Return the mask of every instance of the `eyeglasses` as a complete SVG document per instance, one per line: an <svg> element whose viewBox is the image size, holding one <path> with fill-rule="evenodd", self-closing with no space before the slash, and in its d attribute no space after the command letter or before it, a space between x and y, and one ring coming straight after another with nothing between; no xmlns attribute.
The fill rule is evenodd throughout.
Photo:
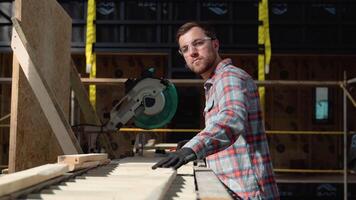
<svg viewBox="0 0 356 200"><path fill-rule="evenodd" d="M182 55L184 55L188 53L189 51L189 47L191 46L196 49L199 49L203 47L206 43L206 41L210 40L214 40L212 38L206 37L205 38L199 39L194 40L191 44L186 45L180 48L179 48L178 52Z"/></svg>

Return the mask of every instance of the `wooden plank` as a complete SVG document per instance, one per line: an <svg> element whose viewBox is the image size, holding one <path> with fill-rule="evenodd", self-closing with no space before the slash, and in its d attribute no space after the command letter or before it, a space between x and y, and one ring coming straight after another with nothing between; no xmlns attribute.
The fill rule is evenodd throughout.
<svg viewBox="0 0 356 200"><path fill-rule="evenodd" d="M27 168L29 167L23 165L21 166L17 160L18 159L22 160L21 159L21 157L19 153L20 148L16 148L18 143L20 147L22 142L23 143L20 138L18 132L18 127L21 129L21 125L18 126L19 103L25 99L18 97L22 96L20 94L21 88L20 90L19 84L20 80L24 81L23 74L24 73L20 73L20 66L15 56L13 56L13 62L12 83L11 106L10 127L9 150L9 165L8 172L14 172L17 170ZM19 122L20 125L21 123L22 122ZM55 149L57 149L56 146ZM19 119L20 121L20 116Z"/></svg>
<svg viewBox="0 0 356 200"><path fill-rule="evenodd" d="M90 154L82 154L70 155L66 155L58 156L58 163L62 164L66 164L69 166L69 170L72 171L85 168L90 168L110 163L110 159L108 159L108 154L104 153L94 153Z"/></svg>
<svg viewBox="0 0 356 200"><path fill-rule="evenodd" d="M204 200L232 200L232 196L228 193L226 189L216 176L213 171L207 168L197 168L199 167L195 168L195 175L198 191L198 195L199 199Z"/></svg>
<svg viewBox="0 0 356 200"><path fill-rule="evenodd" d="M103 159L105 160L91 161L85 162L78 164L68 164L69 170L70 171L74 171L82 169L91 168L96 167L101 165L105 165L109 163L110 163L111 160L109 159Z"/></svg>
<svg viewBox="0 0 356 200"><path fill-rule="evenodd" d="M11 46L13 50L15 55L18 60L23 71L26 77L40 104L43 111L46 116L49 123L61 147L62 151L66 154L80 153L81 149L73 133L69 124L66 120L63 112L59 106L57 101L53 95L51 90L42 76L38 71L33 61L34 56L30 55L33 50L28 44L27 40L16 18L13 21L12 37Z"/></svg>
<svg viewBox="0 0 356 200"><path fill-rule="evenodd" d="M64 155L58 156L58 163L75 164L81 164L85 162L92 161L97 161L104 160L108 159L108 154L104 153L91 153L89 154L82 154L68 155Z"/></svg>
<svg viewBox="0 0 356 200"><path fill-rule="evenodd" d="M50 179L64 174L64 173L68 172L68 166L64 164L46 164L48 165L44 165L26 170L19 172L7 175L0 177L0 196L6 195L11 193L28 187L39 183Z"/></svg>
<svg viewBox="0 0 356 200"><path fill-rule="evenodd" d="M15 16L19 21L30 46L36 51L33 52L37 69L50 87L60 107L64 114L66 120L69 120L70 86L69 76L70 70L71 19L59 4L54 0L17 0L14 2L15 8ZM11 140L9 156L9 171L12 172L29 168L47 163L56 162L57 156L64 153L61 148L42 109L21 68L18 72L13 74L13 78L17 79L17 87L12 87L13 91L12 97L11 124L10 130Z"/></svg>

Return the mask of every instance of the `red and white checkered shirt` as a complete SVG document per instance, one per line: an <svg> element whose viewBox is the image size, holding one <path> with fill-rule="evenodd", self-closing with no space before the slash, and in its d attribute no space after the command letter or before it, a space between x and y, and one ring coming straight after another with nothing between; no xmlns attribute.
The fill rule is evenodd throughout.
<svg viewBox="0 0 356 200"><path fill-rule="evenodd" d="M184 146L192 149L196 154L199 159L206 158L207 164L215 173L222 182L242 199L279 199L279 192L275 180L269 150L266 134L263 124L259 99L258 91L253 79L243 70L231 64L231 59L224 59L218 65L208 80L204 84L206 100L204 112L205 120L205 128L193 138Z"/></svg>

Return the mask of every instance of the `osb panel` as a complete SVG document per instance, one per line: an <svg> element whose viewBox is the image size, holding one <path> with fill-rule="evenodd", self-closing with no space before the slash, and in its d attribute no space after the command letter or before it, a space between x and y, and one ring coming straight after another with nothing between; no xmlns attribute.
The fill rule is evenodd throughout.
<svg viewBox="0 0 356 200"><path fill-rule="evenodd" d="M33 53L35 59L34 63L52 90L68 121L69 115L69 109L70 81L69 81L71 26L71 19L56 1L52 0L29 0L25 1L19 0L15 0L15 16L19 20L24 33L27 37L28 42L35 51ZM13 102L18 101L17 104L11 112L13 116L11 124L17 127L11 129L9 169L12 172L56 161L57 155L63 154L42 110L21 69L17 74L14 74L14 79L18 79L18 90L13 92Z"/></svg>
<svg viewBox="0 0 356 200"><path fill-rule="evenodd" d="M156 70L155 76L164 78L167 65L167 57L164 55L118 55L120 54L103 55L99 54L97 57L97 78L139 78L142 72L150 67L154 67ZM103 122L108 121L108 114L112 108L125 94L124 89L124 85L97 85L97 98L96 111ZM112 142L112 146L116 154L120 157L132 155L133 146L137 133L129 132L119 132L114 134L109 134L109 137ZM73 55L74 62L75 62L79 72L81 73L82 77L86 77L89 75L85 73L85 64L84 55ZM150 137L155 139L159 142L163 142L164 134L156 133L146 135L146 138ZM128 125L125 127L129 127L133 125Z"/></svg>

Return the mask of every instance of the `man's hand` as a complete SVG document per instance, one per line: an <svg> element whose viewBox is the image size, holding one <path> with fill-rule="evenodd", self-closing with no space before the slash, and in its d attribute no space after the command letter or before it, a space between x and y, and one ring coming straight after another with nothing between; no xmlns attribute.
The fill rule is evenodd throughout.
<svg viewBox="0 0 356 200"><path fill-rule="evenodd" d="M183 165L189 162L197 159L197 158L193 150L189 148L182 148L173 153L172 153L167 157L163 159L157 163L153 166L152 165L152 169L155 169L159 167L164 168L168 168L172 167L175 169L177 169Z"/></svg>

